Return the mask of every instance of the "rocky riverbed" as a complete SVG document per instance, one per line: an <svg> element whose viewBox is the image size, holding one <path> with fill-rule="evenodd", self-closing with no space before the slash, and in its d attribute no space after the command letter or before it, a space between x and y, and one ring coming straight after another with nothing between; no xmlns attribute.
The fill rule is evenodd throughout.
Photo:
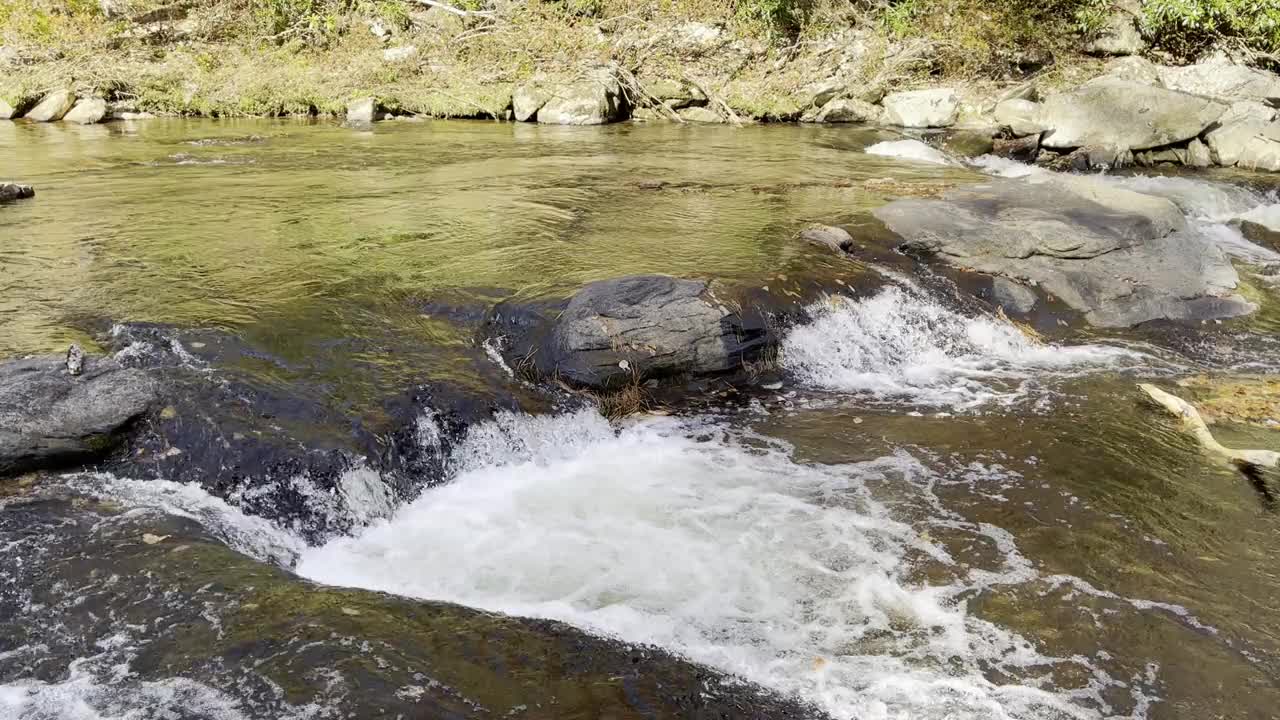
<svg viewBox="0 0 1280 720"><path fill-rule="evenodd" d="M0 601L13 628L0 648L0 709L33 719L88 706L103 715L146 704L178 717L280 717L369 712L373 707L465 716L830 717L1266 717L1276 703L1280 645L1270 630L1275 479L1210 456L1136 385L1151 382L1201 405L1226 446L1272 449L1279 256L1251 226L1272 230L1276 199L1264 175L1072 174L985 154L959 154L960 133L841 125L725 127L664 122L570 129L525 123L378 123L360 134L334 123L156 121L72 138L57 124L17 124L0 131L39 196L0 207L0 229L16 239L0 256L10 288L0 305L0 532L7 557Z"/></svg>

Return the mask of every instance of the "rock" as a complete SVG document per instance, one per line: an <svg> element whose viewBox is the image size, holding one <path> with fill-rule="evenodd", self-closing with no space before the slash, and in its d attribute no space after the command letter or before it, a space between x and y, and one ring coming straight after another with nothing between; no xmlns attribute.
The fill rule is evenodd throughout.
<svg viewBox="0 0 1280 720"><path fill-rule="evenodd" d="M1160 78L1161 67L1149 61L1139 57L1124 57L1113 61L1107 65L1107 76L1120 80L1124 80L1152 86L1163 87L1163 83Z"/></svg>
<svg viewBox="0 0 1280 720"><path fill-rule="evenodd" d="M645 85L645 91L651 96L671 109L676 110L696 105L705 105L707 101L706 95L698 88L691 84L669 79L662 79Z"/></svg>
<svg viewBox="0 0 1280 720"><path fill-rule="evenodd" d="M466 28L466 21L464 17L440 8L433 8L415 10L410 14L411 22L415 28L446 38L450 38L463 32Z"/></svg>
<svg viewBox="0 0 1280 720"><path fill-rule="evenodd" d="M993 142L992 154L1026 163L1035 161L1039 152L1039 133L1020 138L1012 139L995 138Z"/></svg>
<svg viewBox="0 0 1280 720"><path fill-rule="evenodd" d="M941 147L952 156L967 158L977 157L991 153L994 148L994 141L991 132L987 132L975 130L955 130L948 133L941 143Z"/></svg>
<svg viewBox="0 0 1280 720"><path fill-rule="evenodd" d="M845 229L824 225L814 225L800 232L799 238L808 242L825 247L837 252L848 252L853 245L854 241L851 235Z"/></svg>
<svg viewBox="0 0 1280 720"><path fill-rule="evenodd" d="M1239 229L1243 237L1254 243L1280 253L1280 229L1274 228L1263 223L1250 220L1238 220L1233 222Z"/></svg>
<svg viewBox="0 0 1280 720"><path fill-rule="evenodd" d="M101 456L115 444L120 430L150 409L159 397L156 385L148 374L140 370L122 367L112 359L94 358L86 361L82 375L74 377L68 373L64 357L12 361L0 364L0 476L51 467Z"/></svg>
<svg viewBox="0 0 1280 720"><path fill-rule="evenodd" d="M1039 298L1034 290L1022 284L1003 277L993 278L991 293L993 302L1005 311L1009 313L1024 315L1031 312L1037 303Z"/></svg>
<svg viewBox="0 0 1280 720"><path fill-rule="evenodd" d="M923 128L933 128L948 127L955 123L959 112L959 101L954 90L947 88L900 92L887 95L883 101L885 123L904 127Z"/></svg>
<svg viewBox="0 0 1280 720"><path fill-rule="evenodd" d="M617 121L626 118L626 102L617 78L612 69L605 67L599 67L589 71L582 79L550 89L550 96L537 112L537 122L544 124L569 125L598 125Z"/></svg>
<svg viewBox="0 0 1280 720"><path fill-rule="evenodd" d="M635 108L632 112L631 117L632 121L649 122L667 120L668 116L665 115L653 108L645 107Z"/></svg>
<svg viewBox="0 0 1280 720"><path fill-rule="evenodd" d="M903 199L878 208L873 213L904 240L905 250L932 255L955 267L1027 282L1062 300L1095 326L1124 327L1155 319L1206 319L1236 316L1250 312L1254 307L1235 293L1239 277L1220 248L1187 226L1183 214L1168 200L1125 190L1086 176L1039 174L1019 180L1003 180L952 190L939 199Z"/></svg>
<svg viewBox="0 0 1280 720"><path fill-rule="evenodd" d="M574 383L600 389L621 387L629 383L680 375L706 376L731 372L762 355L767 343L764 331L745 328L739 314L719 301L707 281L677 279L664 276L633 276L592 283L574 295L552 328L551 357L556 374Z"/></svg>
<svg viewBox="0 0 1280 720"><path fill-rule="evenodd" d="M100 98L82 98L75 104L71 110L64 115L63 121L85 125L98 123L105 117L107 109L106 102Z"/></svg>
<svg viewBox="0 0 1280 720"><path fill-rule="evenodd" d="M800 118L800 122L833 123L872 123L877 122L881 114L881 109L870 103L852 98L836 98L828 102L820 108L807 113Z"/></svg>
<svg viewBox="0 0 1280 720"><path fill-rule="evenodd" d="M382 53L383 60L387 62L403 62L418 56L418 47L409 45L388 48L384 49Z"/></svg>
<svg viewBox="0 0 1280 720"><path fill-rule="evenodd" d="M1228 167L1236 165L1248 147L1251 140L1261 134L1272 122L1276 116L1275 109L1255 101L1244 101L1232 104L1226 112L1219 118L1218 127L1206 134L1205 138L1213 159L1217 164Z"/></svg>
<svg viewBox="0 0 1280 720"><path fill-rule="evenodd" d="M675 28L674 38L678 46L677 50L686 55L699 55L714 49L721 44L724 30L719 27L698 22L687 22Z"/></svg>
<svg viewBox="0 0 1280 720"><path fill-rule="evenodd" d="M1280 102L1280 75L1238 64L1220 58L1197 64L1177 67L1157 66L1157 71L1164 86L1170 89L1213 98L1225 103L1251 100L1275 104Z"/></svg>
<svg viewBox="0 0 1280 720"><path fill-rule="evenodd" d="M69 375L73 376L79 376L83 374L85 359L85 355L83 350L77 343L72 343L69 347L66 355L65 362L66 369Z"/></svg>
<svg viewBox="0 0 1280 720"><path fill-rule="evenodd" d="M1252 170L1262 170L1274 172L1280 171L1280 122L1270 124L1246 142L1241 152L1236 167Z"/></svg>
<svg viewBox="0 0 1280 720"><path fill-rule="evenodd" d="M798 100L801 107L810 108L821 108L845 90L845 84L834 79L830 79L809 84L801 89Z"/></svg>
<svg viewBox="0 0 1280 720"><path fill-rule="evenodd" d="M718 113L706 107L689 107L679 111L680 118L686 122L712 124L725 122L725 119Z"/></svg>
<svg viewBox="0 0 1280 720"><path fill-rule="evenodd" d="M537 113L551 97L550 92L537 81L531 81L516 88L513 94L512 107L515 121L526 122L536 121Z"/></svg>
<svg viewBox="0 0 1280 720"><path fill-rule="evenodd" d="M31 186L12 183L0 183L0 201L6 201L29 198L34 196L34 191Z"/></svg>
<svg viewBox="0 0 1280 720"><path fill-rule="evenodd" d="M0 98L0 120L10 120L18 114L18 110L4 100Z"/></svg>
<svg viewBox="0 0 1280 720"><path fill-rule="evenodd" d="M1187 166L1201 169L1210 167L1213 163L1210 150L1207 145L1198 138L1194 138L1188 143L1186 157L1184 162Z"/></svg>
<svg viewBox="0 0 1280 720"><path fill-rule="evenodd" d="M1029 80L1015 85L1001 92L996 98L996 103L998 104L1007 100L1025 100L1033 102L1038 101L1038 90L1034 80Z"/></svg>
<svg viewBox="0 0 1280 720"><path fill-rule="evenodd" d="M1086 53L1097 55L1124 56L1135 55L1145 50L1145 44L1138 27L1138 22L1142 15L1141 0L1122 0L1117 3L1097 37L1086 44L1084 49Z"/></svg>
<svg viewBox="0 0 1280 720"><path fill-rule="evenodd" d="M74 94L67 90L57 90L46 95L35 107L25 114L24 118L37 122L50 122L61 120L73 107L76 99Z"/></svg>
<svg viewBox="0 0 1280 720"><path fill-rule="evenodd" d="M1041 106L1037 103L1026 100L1010 99L998 103L995 108L995 119L1001 126L1009 128L1014 137L1022 137L1032 135L1038 135L1046 129L1039 118Z"/></svg>
<svg viewBox="0 0 1280 720"><path fill-rule="evenodd" d="M1073 91L1050 96L1043 105L1039 116L1047 130L1040 139L1043 146L1056 149L1067 149L1087 146L1110 147L1122 150L1140 150L1183 142L1198 136L1226 111L1226 106L1205 98L1103 76Z"/></svg>
<svg viewBox="0 0 1280 720"><path fill-rule="evenodd" d="M368 125L374 122L376 115L377 104L375 98L369 97L365 97L353 101L348 104L346 111L346 124L356 126Z"/></svg>

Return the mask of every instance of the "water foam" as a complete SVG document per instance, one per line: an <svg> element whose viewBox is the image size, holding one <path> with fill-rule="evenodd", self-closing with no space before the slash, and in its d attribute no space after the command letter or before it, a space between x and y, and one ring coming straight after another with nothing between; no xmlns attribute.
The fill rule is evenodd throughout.
<svg viewBox="0 0 1280 720"><path fill-rule="evenodd" d="M866 148L864 152L868 154L896 158L931 164L944 165L957 165L954 161L938 150L918 140L909 139L905 140L880 142Z"/></svg>
<svg viewBox="0 0 1280 720"><path fill-rule="evenodd" d="M837 295L810 308L813 322L793 329L782 342L782 359L785 368L811 387L836 391L866 393L874 397L966 409L995 401L1011 403L1026 395L1037 377L1074 374L1092 369L1134 365L1143 357L1133 351L1097 345L1065 346L1037 342L1006 321L991 317L966 317L911 289L890 287L869 298L854 300Z"/></svg>
<svg viewBox="0 0 1280 720"><path fill-rule="evenodd" d="M929 471L905 453L847 466L797 465L783 448L743 444L725 429L705 420L642 419L616 430L592 410L553 418L506 414L473 430L454 454L459 473L450 484L430 489L388 520L301 554L295 570L315 581L453 602L509 614L557 619L630 642L659 645L721 670L816 702L838 718L1098 718L1098 711L1038 685L1037 673L1067 660L1042 656L1030 643L1005 629L970 616L958 596L968 585L930 585L910 580L915 556L955 567L955 560L874 498L867 485L887 482L924 483ZM1024 680L997 685L983 675L992 667ZM1013 582L1028 570L1019 565L1001 576Z"/></svg>

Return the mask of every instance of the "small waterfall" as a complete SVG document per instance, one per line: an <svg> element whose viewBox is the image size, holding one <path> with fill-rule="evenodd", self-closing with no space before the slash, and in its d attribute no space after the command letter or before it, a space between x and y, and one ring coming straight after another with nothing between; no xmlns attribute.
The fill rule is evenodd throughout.
<svg viewBox="0 0 1280 720"><path fill-rule="evenodd" d="M836 295L810 309L814 321L791 330L782 344L783 366L805 384L816 389L860 393L882 401L901 401L963 409L994 402L1011 403L1027 395L1035 379L1138 364L1142 356L1129 350L1096 345L1062 346L1037 342L1008 322L990 317L967 317L945 307L916 290L892 286L860 301Z"/></svg>

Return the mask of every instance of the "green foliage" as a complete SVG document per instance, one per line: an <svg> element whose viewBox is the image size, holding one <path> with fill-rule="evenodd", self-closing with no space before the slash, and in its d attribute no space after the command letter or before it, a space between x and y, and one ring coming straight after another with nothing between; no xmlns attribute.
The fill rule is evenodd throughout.
<svg viewBox="0 0 1280 720"><path fill-rule="evenodd" d="M1273 55L1280 53L1280 0L1147 0L1144 7L1146 29L1157 46L1184 57L1192 57L1219 44L1231 44L1256 52Z"/></svg>
<svg viewBox="0 0 1280 720"><path fill-rule="evenodd" d="M803 26L812 8L811 0L738 0L735 6L735 14L740 21L764 28L769 35L791 36L796 34Z"/></svg>

